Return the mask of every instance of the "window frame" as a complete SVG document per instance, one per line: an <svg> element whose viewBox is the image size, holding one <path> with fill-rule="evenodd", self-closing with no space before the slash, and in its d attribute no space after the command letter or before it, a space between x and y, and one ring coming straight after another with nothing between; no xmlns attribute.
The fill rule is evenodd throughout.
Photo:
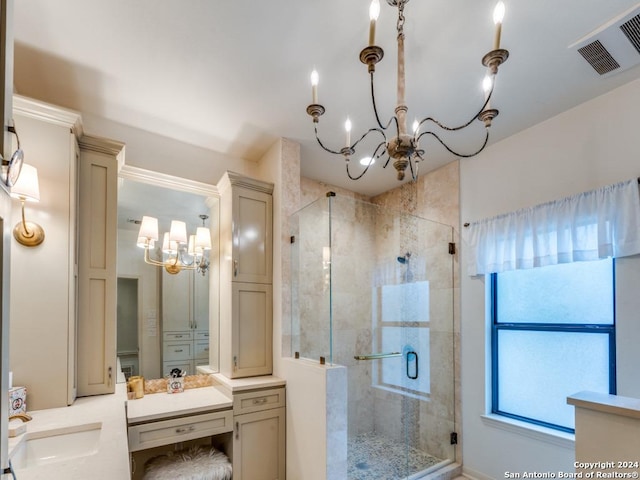
<svg viewBox="0 0 640 480"><path fill-rule="evenodd" d="M490 273L491 351L491 413L524 422L569 433L575 433L575 429L500 410L499 403L498 359L498 334L500 330L579 333L589 333L608 334L609 358L609 394L616 394L617 389L616 372L616 337L615 333L616 321L616 293L615 270L615 259L612 259L612 280L613 284L612 321L611 325L603 324L526 323L522 322L506 323L499 323L498 306L498 273Z"/></svg>

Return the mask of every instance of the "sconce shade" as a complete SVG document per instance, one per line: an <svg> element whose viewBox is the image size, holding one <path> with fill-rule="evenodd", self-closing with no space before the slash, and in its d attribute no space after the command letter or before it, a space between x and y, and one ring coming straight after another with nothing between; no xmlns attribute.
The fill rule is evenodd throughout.
<svg viewBox="0 0 640 480"><path fill-rule="evenodd" d="M182 221L172 220L170 229L169 240L173 242L185 244L187 243L186 223Z"/></svg>
<svg viewBox="0 0 640 480"><path fill-rule="evenodd" d="M209 250L212 248L211 243L211 236L209 228L203 227L198 227L196 231L195 247L204 250Z"/></svg>
<svg viewBox="0 0 640 480"><path fill-rule="evenodd" d="M40 198L38 177L37 170L33 165L23 164L20 176L11 189L11 196L15 198L23 199L27 201L39 202Z"/></svg>
<svg viewBox="0 0 640 480"><path fill-rule="evenodd" d="M192 256L196 255L196 246L195 248L196 235L190 235L189 238L187 254Z"/></svg>
<svg viewBox="0 0 640 480"><path fill-rule="evenodd" d="M170 240L170 232L165 232L163 237L162 250L164 253L172 255L177 254L178 250L178 244L175 240Z"/></svg>
<svg viewBox="0 0 640 480"><path fill-rule="evenodd" d="M158 240L158 222L157 218L152 217L148 216L143 216L141 226L139 232L138 246L140 243L140 239L143 238L143 247L144 245L144 238L153 241Z"/></svg>

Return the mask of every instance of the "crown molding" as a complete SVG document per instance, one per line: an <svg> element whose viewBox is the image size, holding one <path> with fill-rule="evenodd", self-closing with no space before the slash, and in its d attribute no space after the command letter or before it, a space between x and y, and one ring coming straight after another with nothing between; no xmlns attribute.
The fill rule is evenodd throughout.
<svg viewBox="0 0 640 480"><path fill-rule="evenodd" d="M175 190L183 191L209 197L219 197L219 192L217 187L213 185L149 170L127 165L123 165L119 173L120 178L141 182Z"/></svg>
<svg viewBox="0 0 640 480"><path fill-rule="evenodd" d="M16 114L53 124L69 128L72 133L79 139L84 135L81 114L75 111L63 108L38 100L15 94L13 96L13 114Z"/></svg>
<svg viewBox="0 0 640 480"><path fill-rule="evenodd" d="M218 183L218 190L222 192L233 186L237 186L269 194L273 194L274 187L273 183L263 181L255 179L230 171L226 171L222 178Z"/></svg>

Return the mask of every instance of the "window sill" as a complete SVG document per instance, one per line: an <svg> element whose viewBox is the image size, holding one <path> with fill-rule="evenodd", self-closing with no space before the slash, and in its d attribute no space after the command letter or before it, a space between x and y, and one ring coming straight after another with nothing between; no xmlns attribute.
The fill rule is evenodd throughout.
<svg viewBox="0 0 640 480"><path fill-rule="evenodd" d="M540 441L548 443L568 449L575 450L575 435L528 423L493 414L481 415L482 421L485 425L525 436Z"/></svg>

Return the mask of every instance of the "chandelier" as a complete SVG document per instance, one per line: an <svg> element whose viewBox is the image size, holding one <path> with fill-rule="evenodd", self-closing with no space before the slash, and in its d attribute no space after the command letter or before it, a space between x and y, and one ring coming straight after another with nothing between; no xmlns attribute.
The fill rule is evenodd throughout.
<svg viewBox="0 0 640 480"><path fill-rule="evenodd" d="M451 127L430 116L414 121L412 133L407 130L407 116L408 108L405 102L404 7L409 0L387 0L387 4L398 7L397 34L397 104L394 114L385 126L381 121L377 110L374 86L375 65L384 57L384 50L375 44L375 28L380 9L379 0L373 0L370 7L369 45L362 50L359 57L361 62L367 65L370 77L372 104L376 125L368 130L355 142L351 142L351 123L348 117L345 124L346 136L346 146L338 151L326 147L320 139L318 132L319 117L325 113L325 107L318 102L318 73L314 70L311 75L312 93L312 102L306 110L313 120L316 141L328 153L345 156L347 174L351 180L359 180L373 163L387 153L384 169L393 158L393 165L396 170L398 180L404 179L408 167L413 180L417 179L419 162L424 160L424 150L420 148L420 140L426 136L434 137L447 151L461 158L473 157L481 152L487 145L491 123L498 114L498 110L490 107L490 100L492 95L499 66L507 60L509 54L507 50L499 48L502 24L505 8L502 0L496 5L493 16L496 27L493 49L482 58L482 64L488 69L483 84L485 95L484 104L468 121L460 125ZM460 153L445 142L438 133L442 131L457 132L469 127L476 119L484 123L486 132L484 140L476 151L469 153ZM370 134L379 135L381 139L371 156L360 162L366 167L360 174L353 175L350 170L350 158L355 154L356 146Z"/></svg>
<svg viewBox="0 0 640 480"><path fill-rule="evenodd" d="M209 228L205 227L205 221L209 215L198 215L202 222L202 226L196 229L196 233L191 235L187 240L186 225L185 221L171 220L170 232L164 232L160 259L152 258L150 251L155 249L155 242L159 240L158 229L158 218L143 215L136 245L144 249L144 263L162 267L170 274L177 274L183 270L196 270L204 276L209 268L209 261L206 257L206 252L211 249L211 234Z"/></svg>

